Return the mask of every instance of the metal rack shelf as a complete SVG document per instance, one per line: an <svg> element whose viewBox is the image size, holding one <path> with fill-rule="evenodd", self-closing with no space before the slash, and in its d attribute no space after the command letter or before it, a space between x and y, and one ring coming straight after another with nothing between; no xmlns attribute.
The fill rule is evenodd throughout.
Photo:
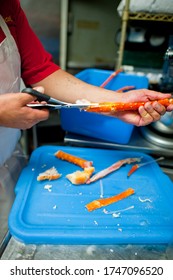
<svg viewBox="0 0 173 280"><path fill-rule="evenodd" d="M173 15L171 14L158 14L142 12L129 12L129 14L128 19L131 20L143 20L147 21L146 20L150 21L169 22L173 22Z"/></svg>
<svg viewBox="0 0 173 280"><path fill-rule="evenodd" d="M129 20L147 21L164 22L173 22L173 14L156 13L142 12L132 12L129 10L130 4L130 0L126 0L125 2L125 6L122 15L122 32L120 42L120 46L119 46L117 63L115 69L117 69L121 68L123 59L124 50L126 34L127 24Z"/></svg>

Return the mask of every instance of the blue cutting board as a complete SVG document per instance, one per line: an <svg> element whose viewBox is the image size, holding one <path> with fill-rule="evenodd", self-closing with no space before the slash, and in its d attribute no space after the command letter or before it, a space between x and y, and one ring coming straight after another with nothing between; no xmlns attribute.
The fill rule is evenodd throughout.
<svg viewBox="0 0 173 280"><path fill-rule="evenodd" d="M16 187L16 197L9 218L9 229L12 235L17 239L25 243L43 244L150 244L173 243L173 185L171 181L162 171L157 163L154 163L140 168L134 174L127 178L127 174L132 165L126 165L104 178L92 184L76 186L71 184L66 178L66 174L73 172L81 168L68 162L57 159L54 154L59 149L77 156L93 161L96 173L121 159L129 157L142 157L143 162L150 161L152 158L148 155L141 153L116 150L107 150L88 148L82 148L62 146L45 146L37 148L32 154L28 166L23 170ZM91 212L86 209L85 205L95 199L101 198L100 196L107 197L115 195L125 190L129 187L135 189L135 194L125 199L110 205ZM60 179L52 181L46 181L38 182L37 179L38 174L52 167L53 165L62 175ZM46 190L44 185L51 185L51 191Z"/></svg>

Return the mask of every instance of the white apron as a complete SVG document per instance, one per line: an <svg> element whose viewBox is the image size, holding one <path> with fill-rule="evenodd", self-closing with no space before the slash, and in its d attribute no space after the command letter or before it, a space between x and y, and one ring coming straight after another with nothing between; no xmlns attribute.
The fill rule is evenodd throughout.
<svg viewBox="0 0 173 280"><path fill-rule="evenodd" d="M0 94L15 92L19 92L20 90L21 64L20 57L17 46L14 39L11 34L2 16L0 16L0 25L6 37L0 44ZM20 137L20 131L19 129L0 127L0 166L2 166L5 162L12 154Z"/></svg>
<svg viewBox="0 0 173 280"><path fill-rule="evenodd" d="M10 128L0 127L0 226L0 244L7 231L8 227L8 217L10 209L14 199L14 188L22 170L26 166L27 162L25 157L19 144L17 144L20 137L20 130ZM6 36L5 40L0 44L0 94L4 93L13 92L19 92L20 88L20 71L21 67L20 56L18 51L17 46L6 24L0 15L0 26L5 34Z"/></svg>

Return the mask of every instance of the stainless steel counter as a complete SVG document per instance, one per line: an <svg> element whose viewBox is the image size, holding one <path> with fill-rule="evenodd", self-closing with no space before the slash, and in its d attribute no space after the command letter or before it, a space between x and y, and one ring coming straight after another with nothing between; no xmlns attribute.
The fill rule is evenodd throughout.
<svg viewBox="0 0 173 280"><path fill-rule="evenodd" d="M143 260L141 259L150 260L160 260L158 259L167 260L173 260L173 248L172 244L168 245L130 245L92 245L33 245L35 244L26 245L17 241L13 238L11 238L2 256L1 260L100 260Z"/></svg>
<svg viewBox="0 0 173 280"><path fill-rule="evenodd" d="M12 205L14 200L14 190L11 188L4 189L0 184L0 256L9 239L8 228L8 216Z"/></svg>

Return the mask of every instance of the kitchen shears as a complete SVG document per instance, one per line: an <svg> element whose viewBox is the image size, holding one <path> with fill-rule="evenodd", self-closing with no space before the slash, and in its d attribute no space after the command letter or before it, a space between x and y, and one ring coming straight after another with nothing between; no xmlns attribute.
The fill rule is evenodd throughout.
<svg viewBox="0 0 173 280"><path fill-rule="evenodd" d="M32 96L36 97L39 102L45 101L47 103L31 103L27 104L27 106L32 108L39 109L45 108L50 110L54 110L64 108L75 108L84 109L91 105L89 104L83 104L67 103L51 97L49 95L41 93L38 91L32 88L25 88L21 91L24 93L27 93L32 95Z"/></svg>
<svg viewBox="0 0 173 280"><path fill-rule="evenodd" d="M133 111L138 110L139 106L144 106L146 102L126 102L128 103L120 102L107 102L97 103L83 102L85 101L79 99L80 103L67 103L51 97L46 94L43 94L34 89L30 88L26 88L21 91L27 93L28 93L36 97L39 102L43 101L47 102L46 104L40 103L31 103L27 105L30 107L39 109L44 108L50 109L52 110L64 108L77 108L82 110L82 109L88 112L103 113L114 113L124 111ZM150 100L151 104L156 101L166 107L173 103L173 98L165 98L163 99L155 100L151 101Z"/></svg>

